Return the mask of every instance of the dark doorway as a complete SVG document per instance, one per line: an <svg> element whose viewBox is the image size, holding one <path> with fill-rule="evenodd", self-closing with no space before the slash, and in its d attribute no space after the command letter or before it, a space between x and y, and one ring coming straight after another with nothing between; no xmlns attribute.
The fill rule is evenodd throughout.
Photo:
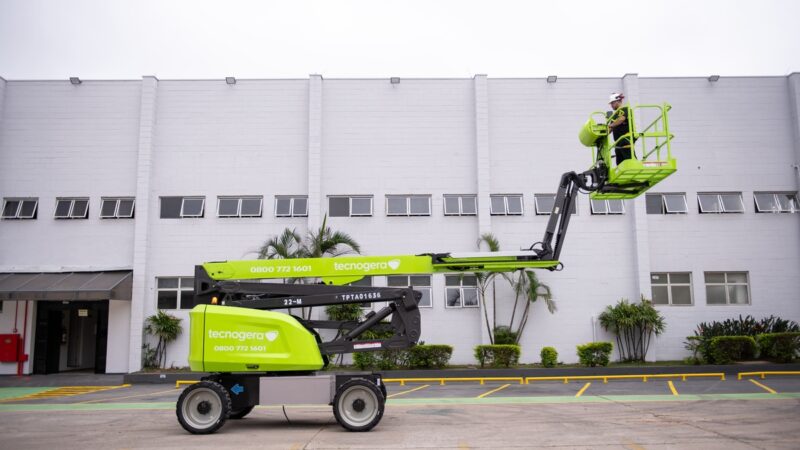
<svg viewBox="0 0 800 450"><path fill-rule="evenodd" d="M35 334L34 361L33 374L45 374L79 370L90 370L96 373L105 373L108 323L108 301L68 302L46 301L38 301Z"/></svg>

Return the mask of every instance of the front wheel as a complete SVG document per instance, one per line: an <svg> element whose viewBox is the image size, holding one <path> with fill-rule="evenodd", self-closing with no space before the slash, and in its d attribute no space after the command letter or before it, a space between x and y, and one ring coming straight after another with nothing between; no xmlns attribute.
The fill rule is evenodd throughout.
<svg viewBox="0 0 800 450"><path fill-rule="evenodd" d="M384 411L385 398L377 386L369 380L361 379L352 379L345 383L337 390L333 403L333 409L334 415L339 424L349 431L368 431L380 422Z"/></svg>
<svg viewBox="0 0 800 450"><path fill-rule="evenodd" d="M221 384L211 381L202 381L186 388L180 396L177 403L176 412L179 422L184 429L193 434L208 434L213 433L223 426L231 411L231 400L227 391Z"/></svg>
<svg viewBox="0 0 800 450"><path fill-rule="evenodd" d="M239 409L230 411L229 418L230 419L236 420L241 419L248 415L254 408L254 406L249 406Z"/></svg>

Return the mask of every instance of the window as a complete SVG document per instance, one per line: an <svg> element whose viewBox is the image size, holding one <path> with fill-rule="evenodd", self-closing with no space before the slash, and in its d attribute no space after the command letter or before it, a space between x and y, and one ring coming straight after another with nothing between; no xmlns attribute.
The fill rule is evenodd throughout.
<svg viewBox="0 0 800 450"><path fill-rule="evenodd" d="M699 208L701 213L744 213L744 208L741 193L707 193L703 194L698 194L698 200Z"/></svg>
<svg viewBox="0 0 800 450"><path fill-rule="evenodd" d="M190 309L195 306L194 291L194 281L193 277L157 277L157 305L158 309Z"/></svg>
<svg viewBox="0 0 800 450"><path fill-rule="evenodd" d="M335 196L333 197L329 197L329 217L372 216L372 197L368 196Z"/></svg>
<svg viewBox="0 0 800 450"><path fill-rule="evenodd" d="M102 198L101 205L100 218L106 219L121 218L134 218L134 210L135 200L132 198Z"/></svg>
<svg viewBox="0 0 800 450"><path fill-rule="evenodd" d="M36 219L38 200L37 198L30 198L26 199L18 198L5 198L2 214L2 219Z"/></svg>
<svg viewBox="0 0 800 450"><path fill-rule="evenodd" d="M590 199L591 209L591 213L594 215L607 215L624 214L624 202L620 199Z"/></svg>
<svg viewBox="0 0 800 450"><path fill-rule="evenodd" d="M491 195L490 199L491 215L523 215L523 208L522 195L518 194L512 194L510 195Z"/></svg>
<svg viewBox="0 0 800 450"><path fill-rule="evenodd" d="M160 216L162 219L204 217L204 197L161 197L161 207Z"/></svg>
<svg viewBox="0 0 800 450"><path fill-rule="evenodd" d="M252 196L250 197L218 197L218 217L261 217L262 213L262 197L258 196Z"/></svg>
<svg viewBox="0 0 800 450"><path fill-rule="evenodd" d="M444 195L444 213L447 217L449 215L456 216L472 216L477 215L477 201L475 195Z"/></svg>
<svg viewBox="0 0 800 450"><path fill-rule="evenodd" d="M745 305L750 303L749 296L748 272L705 272L706 294L706 298L707 304L712 305L720 304L723 305L730 305L732 304Z"/></svg>
<svg viewBox="0 0 800 450"><path fill-rule="evenodd" d="M691 273L651 273L651 280L652 300L653 304L662 305L693 305L692 292Z"/></svg>
<svg viewBox="0 0 800 450"><path fill-rule="evenodd" d="M673 193L669 194L646 194L646 214L686 214L688 209L686 199L684 193Z"/></svg>
<svg viewBox="0 0 800 450"><path fill-rule="evenodd" d="M445 275L446 293L446 308L474 307L478 307L477 277L474 275Z"/></svg>
<svg viewBox="0 0 800 450"><path fill-rule="evenodd" d="M387 286L392 287L411 287L416 290L423 294L418 305L420 307L432 307L432 300L431 277L428 275L413 275L409 276L387 276Z"/></svg>
<svg viewBox="0 0 800 450"><path fill-rule="evenodd" d="M535 200L536 212L537 215L550 215L554 208L556 195L554 194L535 194L534 199ZM570 214L577 214L577 198L572 204Z"/></svg>
<svg viewBox="0 0 800 450"><path fill-rule="evenodd" d="M307 217L308 213L308 198L300 196L276 196L275 211L275 217Z"/></svg>
<svg viewBox="0 0 800 450"><path fill-rule="evenodd" d="M431 216L431 200L430 196L420 196L406 195L402 196L392 195L386 195L386 210L388 216Z"/></svg>
<svg viewBox="0 0 800 450"><path fill-rule="evenodd" d="M59 198L56 202L56 208L54 217L57 219L84 219L88 218L89 200L88 198Z"/></svg>
<svg viewBox="0 0 800 450"><path fill-rule="evenodd" d="M767 192L765 193L754 193L754 199L756 207L756 212L761 213L777 213L781 212L788 213L795 213L800 211L797 193L777 193Z"/></svg>

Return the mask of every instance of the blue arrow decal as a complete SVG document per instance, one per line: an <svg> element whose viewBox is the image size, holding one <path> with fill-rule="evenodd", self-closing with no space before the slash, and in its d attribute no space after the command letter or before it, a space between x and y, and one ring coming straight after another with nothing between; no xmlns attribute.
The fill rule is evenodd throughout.
<svg viewBox="0 0 800 450"><path fill-rule="evenodd" d="M231 388L231 392L232 392L238 396L240 394L245 390L243 386L242 386L237 383Z"/></svg>

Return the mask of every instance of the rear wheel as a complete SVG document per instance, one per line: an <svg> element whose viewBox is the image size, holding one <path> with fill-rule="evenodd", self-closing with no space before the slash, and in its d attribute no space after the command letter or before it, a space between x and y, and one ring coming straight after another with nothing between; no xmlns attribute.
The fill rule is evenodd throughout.
<svg viewBox="0 0 800 450"><path fill-rule="evenodd" d="M231 411L229 415L229 419L237 420L240 419L244 418L246 416L253 410L254 406L249 406L244 408L238 409Z"/></svg>
<svg viewBox="0 0 800 450"><path fill-rule="evenodd" d="M231 411L231 400L227 391L221 384L211 381L202 381L186 388L180 396L177 403L176 412L179 422L184 429L194 434L208 434L213 433L223 426Z"/></svg>
<svg viewBox="0 0 800 450"><path fill-rule="evenodd" d="M380 422L384 411L385 398L379 388L369 380L361 379L351 379L338 389L334 398L333 409L336 420L346 429L350 431L368 431Z"/></svg>

